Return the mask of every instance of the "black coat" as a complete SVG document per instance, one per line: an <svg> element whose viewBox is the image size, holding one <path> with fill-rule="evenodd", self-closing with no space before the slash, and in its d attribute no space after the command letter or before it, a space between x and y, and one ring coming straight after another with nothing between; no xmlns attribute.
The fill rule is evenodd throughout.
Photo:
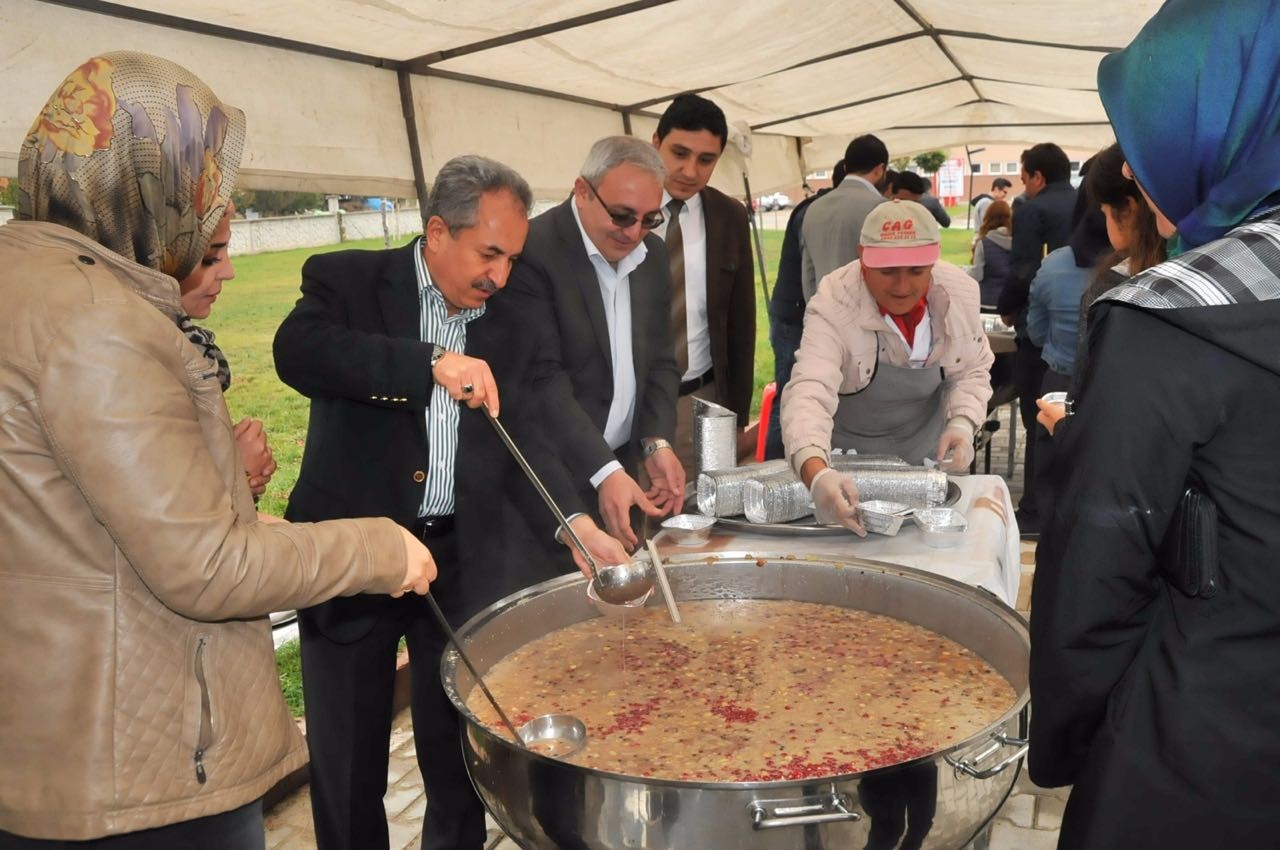
<svg viewBox="0 0 1280 850"><path fill-rule="evenodd" d="M1032 603L1030 774L1042 786L1075 784L1063 820L1059 847L1091 850L1257 848L1280 846L1280 608L1280 348L1280 301L1150 311L1102 301L1090 317L1089 361L1080 379L1075 411L1059 435L1061 461L1051 470L1057 495L1039 547ZM1165 580L1159 551L1186 483L1193 482L1216 503L1220 516L1218 593L1209 599L1186 596Z"/></svg>
<svg viewBox="0 0 1280 850"><path fill-rule="evenodd" d="M349 251L313 256L303 267L302 297L276 333L273 352L281 380L311 400L310 420L299 480L291 494L285 517L292 521L317 521L342 517L386 516L409 528L415 521L424 495L429 453L424 418L432 393L431 344L420 341L419 302L413 254L420 242L389 251ZM555 574L531 574L524 564L505 558L504 530L527 522L535 534L551 538L556 522L517 467L480 410L460 410L455 488L455 515L464 587L450 594L465 601L457 616L472 612L513 591ZM465 354L488 361L500 392L502 421L567 512L581 509L574 491L556 457L544 447L536 397L554 378L554 368L543 356L546 324L540 305L519 293L503 291L490 298L484 315L468 324ZM358 640L387 607L388 597L358 596L335 599L315 609L322 630L337 641ZM561 571L574 569L567 550L562 549Z"/></svg>
<svg viewBox="0 0 1280 850"><path fill-rule="evenodd" d="M1002 315L1016 314L1025 310L1028 302L1030 285L1045 255L1067 244L1071 235L1072 219L1076 198L1076 191L1067 180L1048 184L1035 198L1028 198L1014 207L1012 233L1012 275L1000 295L997 311Z"/></svg>

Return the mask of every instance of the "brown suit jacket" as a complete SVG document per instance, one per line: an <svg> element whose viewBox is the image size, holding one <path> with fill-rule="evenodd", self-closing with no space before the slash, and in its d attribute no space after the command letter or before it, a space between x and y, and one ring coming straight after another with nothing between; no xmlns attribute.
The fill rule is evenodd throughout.
<svg viewBox="0 0 1280 850"><path fill-rule="evenodd" d="M745 426L748 420L754 386L754 361L756 330L756 300L754 290L754 269L746 208L742 204L714 188L706 187L702 191L707 251L707 296L712 365L716 377L717 403L737 412L739 425Z"/></svg>

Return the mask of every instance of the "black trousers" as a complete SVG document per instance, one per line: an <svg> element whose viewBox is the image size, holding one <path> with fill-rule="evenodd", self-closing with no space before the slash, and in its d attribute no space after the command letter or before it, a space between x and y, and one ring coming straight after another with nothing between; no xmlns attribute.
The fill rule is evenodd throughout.
<svg viewBox="0 0 1280 850"><path fill-rule="evenodd" d="M422 598L411 595L388 602L387 610L367 636L350 643L337 643L320 632L306 610L300 612L303 682L311 766L311 800L318 850L386 850L389 845L387 819L382 800L387 786L395 659L400 638L405 636L410 654L411 702L415 747L427 797L421 848L425 850L482 850L485 839L484 809L467 776L461 752L458 714L444 692L438 671L447 640ZM459 571L456 535L452 532L425 541L437 562L439 574L431 592L456 628L464 605L455 578Z"/></svg>
<svg viewBox="0 0 1280 850"><path fill-rule="evenodd" d="M1019 400L1020 415L1025 430L1024 449L1024 482L1023 493L1018 506L1019 511L1031 517L1038 517L1036 465L1036 429L1044 430L1035 420L1039 411L1035 401L1039 398L1042 378L1047 366L1041 358L1041 350L1028 339L1020 338L1016 340L1017 348L1014 359L1014 381Z"/></svg>
<svg viewBox="0 0 1280 850"><path fill-rule="evenodd" d="M66 841L31 839L0 831L0 850L265 850L265 832L261 799L231 811L156 828L86 841Z"/></svg>

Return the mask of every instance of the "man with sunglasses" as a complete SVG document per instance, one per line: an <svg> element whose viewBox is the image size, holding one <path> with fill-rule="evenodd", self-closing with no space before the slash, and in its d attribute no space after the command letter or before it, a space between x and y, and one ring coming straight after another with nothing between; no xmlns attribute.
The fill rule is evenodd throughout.
<svg viewBox="0 0 1280 850"><path fill-rule="evenodd" d="M671 446L680 376L674 359L671 332L671 282L666 247L651 231L664 222L661 203L665 169L657 152L647 143L629 136L606 137L593 144L568 200L532 220L524 251L512 274L511 287L547 302L554 316L558 356L568 378L557 392L545 393L544 403L554 445L589 504L596 504L609 533L633 549L640 541L631 524L633 506L654 517L679 510L684 501L685 472ZM647 493L636 481L641 466L650 485ZM529 539L535 551L547 548L545 540Z"/></svg>

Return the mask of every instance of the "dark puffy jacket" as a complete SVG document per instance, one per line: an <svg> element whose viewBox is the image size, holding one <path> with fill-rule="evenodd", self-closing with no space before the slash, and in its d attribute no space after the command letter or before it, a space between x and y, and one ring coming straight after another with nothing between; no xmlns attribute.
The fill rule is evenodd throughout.
<svg viewBox="0 0 1280 850"><path fill-rule="evenodd" d="M984 263L983 274L980 284L980 303L984 305L994 305L998 303L1000 295L1012 273L1012 255L1009 249L989 236L982 238Z"/></svg>

